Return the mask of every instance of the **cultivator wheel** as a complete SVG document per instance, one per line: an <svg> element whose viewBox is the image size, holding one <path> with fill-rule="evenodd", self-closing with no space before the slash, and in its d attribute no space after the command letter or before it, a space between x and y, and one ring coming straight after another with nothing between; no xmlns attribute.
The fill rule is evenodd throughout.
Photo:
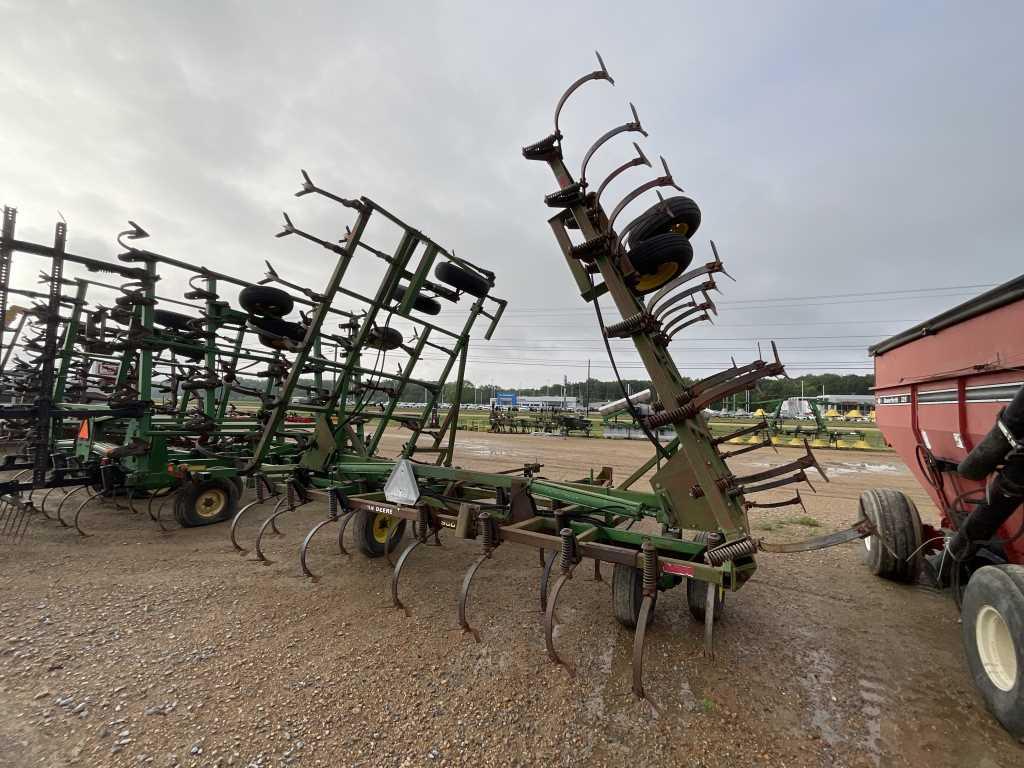
<svg viewBox="0 0 1024 768"><path fill-rule="evenodd" d="M612 581L612 595L613 611L616 619L624 626L631 629L636 628L643 600L643 572L638 568L621 564L615 564L613 568ZM649 626L655 615L654 609L657 601L656 594L647 619Z"/></svg>
<svg viewBox="0 0 1024 768"><path fill-rule="evenodd" d="M237 485L233 481L222 479L212 479L198 482L186 482L175 494L174 517L182 527L196 527L208 525L228 520L237 513L239 493Z"/></svg>
<svg viewBox="0 0 1024 768"><path fill-rule="evenodd" d="M686 579L686 587L687 607L693 619L698 622L705 623L709 615L707 610L709 595L713 593L713 609L711 613L713 621L718 621L724 608L725 596L724 590L712 585L708 585L692 579ZM709 540L709 533L701 531L696 534L694 541L706 545Z"/></svg>
<svg viewBox="0 0 1024 768"><path fill-rule="evenodd" d="M406 521L387 514L371 512L367 510L358 510L353 517L353 537L360 552L370 558L377 558L395 550L403 538L406 527Z"/></svg>

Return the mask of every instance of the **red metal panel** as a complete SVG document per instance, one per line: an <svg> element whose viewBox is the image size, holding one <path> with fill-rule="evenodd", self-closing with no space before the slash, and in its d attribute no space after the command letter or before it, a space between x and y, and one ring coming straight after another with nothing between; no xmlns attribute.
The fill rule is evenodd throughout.
<svg viewBox="0 0 1024 768"><path fill-rule="evenodd" d="M945 502L917 464L918 445L927 446L936 457L959 463L992 427L1005 402L986 398L999 384L1011 385L1024 380L1024 303L1022 299L890 350L875 357L877 423L888 443L897 451L939 508L944 509ZM1006 538L1015 534L1024 519L1024 509L1018 509L1000 530L999 535ZM1011 561L1024 563L1024 540L1018 540L1006 546ZM963 490L982 489L984 484L960 480Z"/></svg>

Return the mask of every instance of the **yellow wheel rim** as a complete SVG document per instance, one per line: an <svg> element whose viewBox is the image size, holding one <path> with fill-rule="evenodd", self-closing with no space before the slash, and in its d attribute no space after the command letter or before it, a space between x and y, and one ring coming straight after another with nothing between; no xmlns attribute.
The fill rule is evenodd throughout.
<svg viewBox="0 0 1024 768"><path fill-rule="evenodd" d="M689 236L689 225L685 222L679 222L669 228L672 233L680 234L685 236Z"/></svg>
<svg viewBox="0 0 1024 768"><path fill-rule="evenodd" d="M656 272L650 274L642 275L635 287L635 291L643 293L655 290L670 281L679 271L679 264L675 261L671 261L660 264Z"/></svg>
<svg viewBox="0 0 1024 768"><path fill-rule="evenodd" d="M374 514L372 525L372 532L375 541L381 544L385 543L398 522L398 519L390 515L382 514Z"/></svg>
<svg viewBox="0 0 1024 768"><path fill-rule="evenodd" d="M195 510L198 516L204 519L209 519L214 518L221 514L227 503L227 496L226 492L218 488L209 489L200 494L195 503Z"/></svg>

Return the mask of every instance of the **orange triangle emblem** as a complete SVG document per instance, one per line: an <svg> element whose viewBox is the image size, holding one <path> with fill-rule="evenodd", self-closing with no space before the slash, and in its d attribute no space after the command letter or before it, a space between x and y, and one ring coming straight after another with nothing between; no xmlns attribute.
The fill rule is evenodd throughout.
<svg viewBox="0 0 1024 768"><path fill-rule="evenodd" d="M77 438L83 440L88 440L90 436L89 422L88 419L84 419L81 424L80 428L77 434Z"/></svg>

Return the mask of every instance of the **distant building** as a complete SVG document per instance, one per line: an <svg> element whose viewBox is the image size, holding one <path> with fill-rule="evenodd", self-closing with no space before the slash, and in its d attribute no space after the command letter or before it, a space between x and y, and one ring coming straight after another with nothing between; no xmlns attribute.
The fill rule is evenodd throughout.
<svg viewBox="0 0 1024 768"><path fill-rule="evenodd" d="M521 411L526 410L575 410L577 406L577 398L573 396L529 396L519 395L514 392L498 392L495 397L490 398L490 408L517 408Z"/></svg>

